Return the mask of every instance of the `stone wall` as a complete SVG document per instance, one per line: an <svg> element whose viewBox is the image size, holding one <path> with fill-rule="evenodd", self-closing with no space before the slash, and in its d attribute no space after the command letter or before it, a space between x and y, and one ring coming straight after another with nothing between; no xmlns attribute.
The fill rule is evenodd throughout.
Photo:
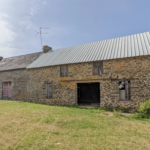
<svg viewBox="0 0 150 150"><path fill-rule="evenodd" d="M3 82L11 82L12 91L12 95L11 99L14 100L25 100L27 95L27 90L26 92L27 84L27 80L29 80L28 73L27 75L27 71L26 69L22 69L20 70L16 70L6 71L0 72L0 99L3 99L2 94L2 90L3 90L2 88Z"/></svg>
<svg viewBox="0 0 150 150"><path fill-rule="evenodd" d="M34 69L28 69L28 74L30 78L27 85L27 101L32 102L44 103L48 104L61 105L71 105L75 103L77 104L77 83L100 82L100 106L102 107L110 105L114 107L118 106L127 107L133 107L138 104L145 99L150 99L150 60L150 56L143 56L139 57L127 58L122 59L108 60L103 62L104 69L103 74L99 76L97 75L93 75L93 63L91 62L86 63L70 64L68 65L69 73L68 77L60 77L60 66L56 66L46 67ZM129 80L131 84L131 96L130 100L123 101L119 99L119 94L118 81L123 79ZM46 83L52 83L52 99L46 99L46 95L45 86Z"/></svg>

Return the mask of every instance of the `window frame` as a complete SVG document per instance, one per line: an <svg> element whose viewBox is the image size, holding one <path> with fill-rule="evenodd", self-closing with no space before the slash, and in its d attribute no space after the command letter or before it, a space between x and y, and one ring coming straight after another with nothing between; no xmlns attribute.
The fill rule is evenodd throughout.
<svg viewBox="0 0 150 150"><path fill-rule="evenodd" d="M60 68L60 77L68 77L68 65L61 65ZM67 70L64 74L64 71L63 70L66 66L67 69L65 70Z"/></svg>
<svg viewBox="0 0 150 150"><path fill-rule="evenodd" d="M47 83L45 84L46 86L46 99L52 99L52 83Z"/></svg>
<svg viewBox="0 0 150 150"><path fill-rule="evenodd" d="M103 68L104 70L103 65L103 61L96 61L94 62L93 63L93 75L97 75L99 75L99 76L103 74ZM95 72L95 68L96 64L98 67L96 69L98 68L98 72L97 70L98 73L96 74ZM99 71L101 68L101 72ZM99 67L98 65L99 63Z"/></svg>
<svg viewBox="0 0 150 150"><path fill-rule="evenodd" d="M129 80L121 80L119 81L118 82L119 87L121 83L121 82L125 82L124 85L124 86L121 90L118 86L119 92L119 98L120 100L125 101L131 101L131 81ZM120 96L121 98L121 92L120 91L124 91L123 90L125 91L125 99L121 99ZM126 83L127 82L129 83Z"/></svg>

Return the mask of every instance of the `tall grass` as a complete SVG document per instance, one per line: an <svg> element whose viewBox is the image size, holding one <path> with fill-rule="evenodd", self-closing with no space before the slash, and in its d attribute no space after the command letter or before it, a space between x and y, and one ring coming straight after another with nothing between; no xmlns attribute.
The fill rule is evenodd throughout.
<svg viewBox="0 0 150 150"><path fill-rule="evenodd" d="M15 149L20 150L18 149L26 150L24 149L33 150L33 149L40 150L59 149L72 150L101 150L110 149L114 150L119 149L123 150L130 149L141 149L148 150L150 146L150 121L143 121L139 120L129 119L122 117L116 117L116 115L111 117L106 115L95 115L101 113L106 113L105 110L95 109L82 109L73 107L71 108L68 107L52 106L37 104L28 103L22 102L22 103L6 101L0 101L0 150L6 149L10 150Z"/></svg>

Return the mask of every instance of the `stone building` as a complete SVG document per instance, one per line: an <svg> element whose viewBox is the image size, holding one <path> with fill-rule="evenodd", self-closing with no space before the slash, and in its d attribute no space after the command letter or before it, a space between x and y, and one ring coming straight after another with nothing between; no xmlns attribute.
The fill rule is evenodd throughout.
<svg viewBox="0 0 150 150"><path fill-rule="evenodd" d="M27 83L28 79L29 81L29 77L27 73L26 67L35 60L41 55L41 52L37 53L36 53L25 55L8 58L6 58L0 57L0 99L4 99L19 100L25 100L27 95L26 96L27 90L26 92Z"/></svg>
<svg viewBox="0 0 150 150"><path fill-rule="evenodd" d="M150 36L150 32L139 34L102 41L85 44L71 47L54 50L50 47L44 45L43 53L38 53L4 59L0 56L0 99L24 100L24 101L58 105L90 105L104 107L106 106L134 107L140 103L141 101L150 99Z"/></svg>
<svg viewBox="0 0 150 150"><path fill-rule="evenodd" d="M103 107L106 106L110 106L117 107L115 106L127 107L129 108L139 104L139 103L145 99L150 99L150 32L143 33L109 40L107 40L86 44L55 50L50 49L47 53L44 53L36 60L27 67L29 78L27 85L27 101L41 103L59 105L95 105ZM48 48L47 46L43 48Z"/></svg>

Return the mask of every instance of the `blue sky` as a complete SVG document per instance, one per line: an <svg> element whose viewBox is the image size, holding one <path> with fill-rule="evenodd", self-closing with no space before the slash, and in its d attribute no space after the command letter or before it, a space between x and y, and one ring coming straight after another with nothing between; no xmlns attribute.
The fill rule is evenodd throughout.
<svg viewBox="0 0 150 150"><path fill-rule="evenodd" d="M51 46L54 50L56 49L98 41L134 34L150 31L150 18L149 20L150 10L149 8L150 4L150 0L0 0L0 56L7 57L15 56L20 55L42 51L39 35L35 36L36 32L34 31L39 31L39 27L46 27L50 29L41 31L49 33L47 34L43 34L43 45L47 45Z"/></svg>

